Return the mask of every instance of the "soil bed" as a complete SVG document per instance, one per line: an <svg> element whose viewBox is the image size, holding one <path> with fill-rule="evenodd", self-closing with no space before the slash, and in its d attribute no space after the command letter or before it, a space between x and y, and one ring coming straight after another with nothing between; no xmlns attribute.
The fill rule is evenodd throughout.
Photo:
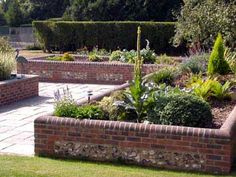
<svg viewBox="0 0 236 177"><path fill-rule="evenodd" d="M213 118L213 120L212 125L208 126L211 128L219 128L223 125L225 121L228 117L229 115L232 111L236 104L236 100L229 101L225 100L226 101L215 101L211 103Z"/></svg>

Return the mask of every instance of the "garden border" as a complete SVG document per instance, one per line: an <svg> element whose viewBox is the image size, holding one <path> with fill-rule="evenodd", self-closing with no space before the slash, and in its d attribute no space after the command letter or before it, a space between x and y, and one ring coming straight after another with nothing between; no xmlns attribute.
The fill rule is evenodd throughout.
<svg viewBox="0 0 236 177"><path fill-rule="evenodd" d="M23 75L23 78L19 79L16 78L14 79L2 81L0 83L0 106L6 105L12 103L28 98L35 96L38 96L39 88L38 84L39 82L39 77L34 75Z"/></svg>
<svg viewBox="0 0 236 177"><path fill-rule="evenodd" d="M133 123L96 120L78 120L70 118L60 118L48 115L40 117L35 120L35 154L41 156L82 159L86 159L98 161L121 161L127 163L145 166L157 167L171 169L197 171L225 174L230 173L233 160L236 154L234 150L236 144L234 137L236 134L236 106L220 129L196 128L188 127L161 125L152 125ZM110 92L94 97L93 100L99 100L104 96L110 95L111 91ZM118 90L127 87L127 83L115 89ZM85 100L79 103L80 104L85 103Z"/></svg>

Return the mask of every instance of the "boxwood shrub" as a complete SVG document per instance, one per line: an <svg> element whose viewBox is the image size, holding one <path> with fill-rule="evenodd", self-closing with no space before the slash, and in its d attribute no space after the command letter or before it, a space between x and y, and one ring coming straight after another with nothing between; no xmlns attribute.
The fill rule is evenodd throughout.
<svg viewBox="0 0 236 177"><path fill-rule="evenodd" d="M173 54L178 52L176 51L182 51L185 49L183 47L177 48L172 47L170 43L171 38L175 35L175 22L151 22L121 21L108 21L104 22L98 21L91 22L91 21L70 22L62 21L34 21L33 24L34 30L38 39L42 44L45 50L52 51L52 50L69 51L74 51L80 48L86 47L90 49L96 46L109 50L124 49L130 50L135 49L136 43L136 31L138 26L142 26L142 47L144 48L146 43L145 41L147 38L150 42L151 48L155 50L156 53L164 53Z"/></svg>
<svg viewBox="0 0 236 177"><path fill-rule="evenodd" d="M194 127L206 127L210 125L212 121L212 115L210 107L208 103L198 97L195 96L190 94L172 94L174 95L161 96L157 98L155 104L151 107L147 113L148 115L148 120L156 124L171 125L187 126Z"/></svg>

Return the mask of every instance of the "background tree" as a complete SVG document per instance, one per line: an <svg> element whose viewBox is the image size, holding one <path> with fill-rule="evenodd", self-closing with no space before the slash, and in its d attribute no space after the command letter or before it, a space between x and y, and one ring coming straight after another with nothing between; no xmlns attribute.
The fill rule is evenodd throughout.
<svg viewBox="0 0 236 177"><path fill-rule="evenodd" d="M200 42L202 46L207 49L211 47L218 33L221 33L225 40L227 45L234 47L236 39L236 27L235 29L236 20L235 16L236 12L236 6L234 1L230 2L230 1L226 2L219 0L220 1L214 0L184 0L184 5L181 9L180 15L177 15L178 22L176 28L176 34L174 38L174 44L178 45L184 41L191 43Z"/></svg>
<svg viewBox="0 0 236 177"><path fill-rule="evenodd" d="M20 8L20 5L18 0L11 0L8 5L7 10L5 14L5 18L7 22L8 25L14 27L20 26L23 22L23 14Z"/></svg>
<svg viewBox="0 0 236 177"><path fill-rule="evenodd" d="M64 15L64 19L75 20L111 20L109 21L118 20L131 20L150 21L148 20L155 21L172 21L173 19L172 11L180 8L182 1L183 0L127 0L71 0L71 5L67 9Z"/></svg>

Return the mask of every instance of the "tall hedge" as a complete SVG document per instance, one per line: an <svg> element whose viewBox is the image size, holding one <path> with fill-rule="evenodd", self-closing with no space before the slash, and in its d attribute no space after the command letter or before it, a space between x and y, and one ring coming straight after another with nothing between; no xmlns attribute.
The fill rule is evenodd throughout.
<svg viewBox="0 0 236 177"><path fill-rule="evenodd" d="M96 46L109 50L116 50L117 48L124 49L135 49L136 43L136 31L138 26L142 26L142 47L145 47L146 44L145 39L149 39L152 48L158 53L176 53L177 49L173 47L170 43L171 38L174 36L175 23L171 22L137 22L125 21L119 22L115 21L111 22L90 22L86 21L80 22L69 22L61 21L57 22L53 21L34 21L33 24L37 38L42 44L45 49L49 51L55 50L64 51L74 51L77 49L85 47L91 49Z"/></svg>

